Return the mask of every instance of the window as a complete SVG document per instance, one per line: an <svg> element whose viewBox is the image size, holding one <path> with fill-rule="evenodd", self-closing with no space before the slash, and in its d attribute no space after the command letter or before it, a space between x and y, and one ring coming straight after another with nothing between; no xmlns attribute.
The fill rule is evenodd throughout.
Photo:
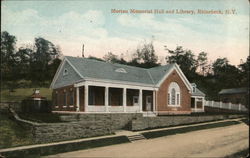
<svg viewBox="0 0 250 158"><path fill-rule="evenodd" d="M63 72L63 76L68 75L68 70L65 68Z"/></svg>
<svg viewBox="0 0 250 158"><path fill-rule="evenodd" d="M123 68L119 68L115 70L115 72L126 73L128 72Z"/></svg>
<svg viewBox="0 0 250 158"><path fill-rule="evenodd" d="M69 96L69 105L74 105L74 92L72 91L70 91Z"/></svg>
<svg viewBox="0 0 250 158"><path fill-rule="evenodd" d="M55 108L58 108L58 101L59 99L57 91L54 93L54 104Z"/></svg>
<svg viewBox="0 0 250 158"><path fill-rule="evenodd" d="M176 99L175 101L176 93L174 88L172 88L171 93L171 105L175 105Z"/></svg>
<svg viewBox="0 0 250 158"><path fill-rule="evenodd" d="M193 87L193 93L197 92L196 91L196 87L194 85Z"/></svg>
<svg viewBox="0 0 250 158"><path fill-rule="evenodd" d="M181 97L180 93L180 90L179 85L175 82L171 82L168 88L167 104L170 106L180 106L180 95Z"/></svg>
<svg viewBox="0 0 250 158"><path fill-rule="evenodd" d="M180 98L180 94L177 94L177 105L181 104L179 103L180 99L178 98Z"/></svg>
<svg viewBox="0 0 250 158"><path fill-rule="evenodd" d="M170 105L170 93L168 93L168 105Z"/></svg>
<svg viewBox="0 0 250 158"><path fill-rule="evenodd" d="M139 101L139 97L137 96L133 96L133 105L138 105Z"/></svg>
<svg viewBox="0 0 250 158"><path fill-rule="evenodd" d="M67 105L67 93L65 91L63 94L63 107L66 107Z"/></svg>

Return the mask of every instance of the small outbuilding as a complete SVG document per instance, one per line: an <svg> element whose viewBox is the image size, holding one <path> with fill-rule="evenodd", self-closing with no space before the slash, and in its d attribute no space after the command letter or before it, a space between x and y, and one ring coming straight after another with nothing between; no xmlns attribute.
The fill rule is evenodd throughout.
<svg viewBox="0 0 250 158"><path fill-rule="evenodd" d="M233 104L241 104L247 106L249 105L249 89L246 87L242 87L244 88L238 88L226 89L222 89L219 93L220 101L225 103L229 103L229 102Z"/></svg>

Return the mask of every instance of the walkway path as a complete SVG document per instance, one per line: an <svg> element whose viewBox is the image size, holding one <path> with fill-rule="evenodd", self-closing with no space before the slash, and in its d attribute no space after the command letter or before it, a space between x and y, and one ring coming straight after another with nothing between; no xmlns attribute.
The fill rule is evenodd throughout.
<svg viewBox="0 0 250 158"><path fill-rule="evenodd" d="M245 149L249 148L248 135L249 129L247 125L243 123L240 124L224 127L210 129L191 132L169 136L146 140L137 141L133 143L129 143L117 145L103 147L86 150L82 150L54 155L48 156L49 158L56 157L54 158L69 157L224 157Z"/></svg>

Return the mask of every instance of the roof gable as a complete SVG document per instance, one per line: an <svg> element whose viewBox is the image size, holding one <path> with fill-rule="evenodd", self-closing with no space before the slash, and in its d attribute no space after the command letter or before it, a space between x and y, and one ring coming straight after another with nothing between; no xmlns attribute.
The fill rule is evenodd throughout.
<svg viewBox="0 0 250 158"><path fill-rule="evenodd" d="M98 61L93 59L89 59L76 57L65 56L63 61L63 65L60 65L57 72L51 85L52 88L56 87L60 87L71 84L75 83L77 81L84 80L90 79L88 80L95 79L106 80L124 82L127 84L131 83L140 84L145 84L154 87L160 87L161 84L172 71L176 70L178 74L181 78L189 90L191 88L190 84L182 72L176 64L170 64L156 67L148 69L137 67L127 65L117 64L107 63L109 62ZM63 76L63 69L67 68L69 74L67 76ZM122 73L116 70L121 70L127 73Z"/></svg>
<svg viewBox="0 0 250 158"><path fill-rule="evenodd" d="M223 89L218 93L221 94L233 94L244 93L248 93L248 91L247 87L242 87L244 88L237 88L227 89Z"/></svg>
<svg viewBox="0 0 250 158"><path fill-rule="evenodd" d="M71 65L67 60L63 60L61 65L59 66L58 71L55 76L51 85L51 88L57 88L73 84L77 81L81 80L83 77L77 72L76 72L75 68L71 66Z"/></svg>
<svg viewBox="0 0 250 158"><path fill-rule="evenodd" d="M128 82L134 82L146 84L153 84L153 83L148 73L147 74L147 69L130 66L126 65L118 64L113 64L105 62L95 60L91 59L81 58L70 57L66 57L69 62L76 68L78 72L84 76L84 78L94 78L99 79L114 80ZM117 69L123 69L127 72L125 73L116 72Z"/></svg>

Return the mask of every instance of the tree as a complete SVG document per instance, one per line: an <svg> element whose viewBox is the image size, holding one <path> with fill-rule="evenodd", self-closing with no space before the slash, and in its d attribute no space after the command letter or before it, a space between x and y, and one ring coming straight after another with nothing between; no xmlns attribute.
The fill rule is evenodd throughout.
<svg viewBox="0 0 250 158"><path fill-rule="evenodd" d="M103 59L92 56L88 56L88 59L91 59L99 61L105 61Z"/></svg>
<svg viewBox="0 0 250 158"><path fill-rule="evenodd" d="M226 67L230 64L227 63L229 62L227 58L220 58L216 59L216 60L212 65L213 67L213 71L215 75L218 75L226 71Z"/></svg>
<svg viewBox="0 0 250 158"><path fill-rule="evenodd" d="M34 51L29 48L25 48L23 47L19 48L19 49L16 54L16 60L15 58L17 66L16 69L18 72L18 76L15 76L19 79L29 79L30 63L31 58L30 57L33 52Z"/></svg>
<svg viewBox="0 0 250 158"><path fill-rule="evenodd" d="M118 63L119 61L119 60L118 56L112 53L113 52L108 52L108 54L105 54L103 58L105 61L112 63Z"/></svg>
<svg viewBox="0 0 250 158"><path fill-rule="evenodd" d="M156 62L158 61L158 57L155 53L155 52L152 40L150 43L149 43L144 43L141 48L137 48L136 52L134 53L131 61L127 63L129 64L128 65L136 66L138 67L151 68L160 65Z"/></svg>
<svg viewBox="0 0 250 158"><path fill-rule="evenodd" d="M203 52L199 53L199 54L197 58L197 68L199 68L199 71L204 77L205 73L207 73L208 66L207 63L208 65L207 53Z"/></svg>
<svg viewBox="0 0 250 158"><path fill-rule="evenodd" d="M2 32L1 33L1 74L2 80L12 80L13 78L13 74L12 74L14 70L15 66L15 59L16 53L15 49L16 45L16 41L17 41L15 36L11 35L6 31Z"/></svg>
<svg viewBox="0 0 250 158"><path fill-rule="evenodd" d="M43 81L50 80L51 75L50 74L49 75L50 71L48 71L49 67L49 63L52 63L53 59L60 53L53 43L43 38L39 37L35 39L34 51L33 54L31 56L31 68L30 77L34 82L43 84L45 82Z"/></svg>
<svg viewBox="0 0 250 158"><path fill-rule="evenodd" d="M1 83L4 81L9 88L10 91L13 91L16 86L16 80L17 82L16 74L17 72L15 68L16 68L16 63L15 59L16 55L16 41L17 41L15 36L11 35L6 31L2 31L4 32L1 32Z"/></svg>
<svg viewBox="0 0 250 158"><path fill-rule="evenodd" d="M167 63L174 63L178 64L183 72L188 78L188 79L193 80L195 78L196 74L195 72L197 67L196 68L197 63L194 57L195 57L191 50L185 50L181 47L183 46L177 46L175 50L171 50L166 47L165 48L170 55L165 57L167 58L166 59Z"/></svg>
<svg viewBox="0 0 250 158"><path fill-rule="evenodd" d="M241 82L241 86L244 87L249 87L249 82L250 66L250 56L248 56L245 63L243 63L238 66L240 70Z"/></svg>

